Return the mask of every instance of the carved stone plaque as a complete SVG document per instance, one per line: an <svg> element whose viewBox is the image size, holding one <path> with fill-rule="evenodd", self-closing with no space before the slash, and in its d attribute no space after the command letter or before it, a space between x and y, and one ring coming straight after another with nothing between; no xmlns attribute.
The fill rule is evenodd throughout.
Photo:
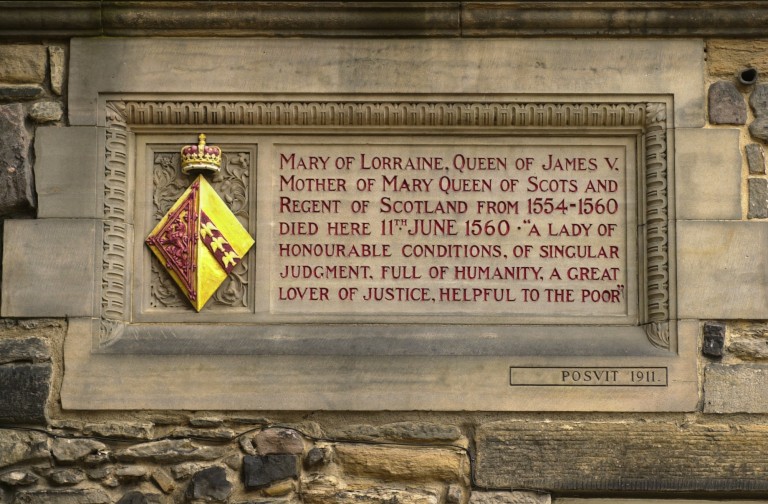
<svg viewBox="0 0 768 504"><path fill-rule="evenodd" d="M684 190L704 185L691 171L676 173L676 164L695 149L693 142L675 142L688 129L701 127L703 87L680 81L681 69L700 76L700 44L615 42L607 54L601 44L547 45L502 41L355 42L355 52L339 43L242 40L210 46L217 72L207 72L204 80L180 67L173 79L156 80L187 49L173 41L157 41L160 56L136 79L113 65L121 54L133 61L145 60L146 48L127 41L75 42L72 61L82 66L95 59L113 71L71 85L71 124L93 125L103 134L95 182L100 188L93 314L71 321L62 398L69 408L124 408L356 410L388 409L585 411L686 410L696 407L698 319L678 315L679 302L696 293L678 291L678 233L695 214L678 217L691 203ZM224 166L213 187L256 243L199 313L183 302L143 241L192 179L181 173L177 153L202 133L224 152ZM339 79L341 68L357 69L348 79ZM266 69L286 70L282 80Z"/></svg>

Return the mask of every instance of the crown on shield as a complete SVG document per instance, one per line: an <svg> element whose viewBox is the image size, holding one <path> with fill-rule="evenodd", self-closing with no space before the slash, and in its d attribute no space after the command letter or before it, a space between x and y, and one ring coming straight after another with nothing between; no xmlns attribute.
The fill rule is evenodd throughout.
<svg viewBox="0 0 768 504"><path fill-rule="evenodd" d="M181 160L182 172L187 174L191 171L203 171L216 172L220 171L222 158L222 150L217 146L206 145L205 138L207 137L203 134L199 134L199 144L184 146L181 150Z"/></svg>

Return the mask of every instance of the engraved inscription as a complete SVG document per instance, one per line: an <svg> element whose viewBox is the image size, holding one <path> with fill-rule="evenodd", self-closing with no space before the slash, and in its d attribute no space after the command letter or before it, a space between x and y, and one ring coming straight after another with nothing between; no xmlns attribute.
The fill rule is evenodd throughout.
<svg viewBox="0 0 768 504"><path fill-rule="evenodd" d="M668 387L668 368L664 367L518 367L512 366L510 370L510 386L571 386L604 387L608 386L655 387Z"/></svg>
<svg viewBox="0 0 768 504"><path fill-rule="evenodd" d="M406 313L521 314L535 316L628 316L632 313L627 290L638 288L628 264L637 262L634 229L637 212L633 193L635 170L628 170L627 145L592 145L593 140L574 140L558 145L537 145L534 138L515 145L277 145L270 170L273 174L274 230L272 308L275 312Z"/></svg>

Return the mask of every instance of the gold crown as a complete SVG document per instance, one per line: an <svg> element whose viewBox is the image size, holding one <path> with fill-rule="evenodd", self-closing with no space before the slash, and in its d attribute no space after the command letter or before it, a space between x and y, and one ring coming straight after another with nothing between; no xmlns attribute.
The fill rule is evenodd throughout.
<svg viewBox="0 0 768 504"><path fill-rule="evenodd" d="M207 171L216 172L220 171L222 159L222 152L220 148L216 146L208 146L205 141L206 137L205 134L199 134L199 145L187 145L181 149L181 160L182 172L186 174L192 171Z"/></svg>

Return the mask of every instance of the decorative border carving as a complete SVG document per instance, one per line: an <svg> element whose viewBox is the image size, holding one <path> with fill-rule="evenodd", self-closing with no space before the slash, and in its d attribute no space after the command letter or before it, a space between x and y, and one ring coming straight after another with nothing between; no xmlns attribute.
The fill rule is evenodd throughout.
<svg viewBox="0 0 768 504"><path fill-rule="evenodd" d="M638 103L603 103L441 102L215 101L107 101L107 143L105 173L105 198L104 253L102 279L102 316L100 344L106 346L122 333L122 322L126 320L126 255L127 245L126 198L128 185L127 144L129 126L237 126L302 128L327 126L364 128L401 127L524 128L641 127L645 133L646 259L644 277L647 304L644 323L649 341L658 347L669 349L669 259L668 246L667 127L666 104L662 102Z"/></svg>

